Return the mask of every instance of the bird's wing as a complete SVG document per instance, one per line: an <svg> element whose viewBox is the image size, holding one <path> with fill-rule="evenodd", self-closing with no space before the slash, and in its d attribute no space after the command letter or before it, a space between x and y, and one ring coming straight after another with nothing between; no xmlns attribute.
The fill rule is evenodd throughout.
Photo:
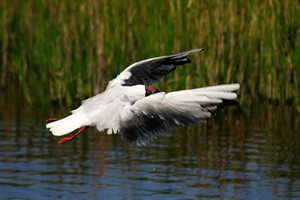
<svg viewBox="0 0 300 200"><path fill-rule="evenodd" d="M197 124L205 121L204 119L211 116L211 112L215 110L217 106L222 104L224 100L233 100L238 96L234 91L239 90L239 84L231 84L229 85L225 85L203 88L166 93L162 92L151 95L140 100L131 105L124 107L120 114L121 119L120 122L119 131L123 139L134 145L140 146L146 144L160 133L168 129L190 124Z"/></svg>
<svg viewBox="0 0 300 200"><path fill-rule="evenodd" d="M189 51L183 52L176 54L167 56L157 57L141 61L133 64L129 66L113 80L109 84L107 88L113 87L117 85L127 86L140 85L138 84L146 85L150 85L155 82L162 78L171 72L176 69L177 66L186 64L191 62L187 55L191 53L199 52L205 49L194 49Z"/></svg>

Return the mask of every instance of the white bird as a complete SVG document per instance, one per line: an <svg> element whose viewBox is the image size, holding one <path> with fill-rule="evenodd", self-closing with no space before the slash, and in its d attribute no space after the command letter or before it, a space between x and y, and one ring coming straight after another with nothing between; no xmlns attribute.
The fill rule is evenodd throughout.
<svg viewBox="0 0 300 200"><path fill-rule="evenodd" d="M169 93L163 92L151 85L171 72L178 66L191 62L187 55L191 53L202 51L204 49L195 49L188 51L172 55L152 58L135 63L129 66L114 79L110 81L105 91L97 95L82 102L81 106L71 112L72 114L63 119L49 118L46 127L56 136L62 136L80 128L76 134L70 137L63 138L57 143L62 143L71 140L84 131L87 127L94 126L100 131L107 130L107 134L119 133L124 140L134 145L140 146L146 144L160 133L168 129L173 129L180 126L205 122L205 118L209 118L214 110L225 101L231 101L237 98L235 91L239 90L240 84L230 84L178 91Z"/></svg>

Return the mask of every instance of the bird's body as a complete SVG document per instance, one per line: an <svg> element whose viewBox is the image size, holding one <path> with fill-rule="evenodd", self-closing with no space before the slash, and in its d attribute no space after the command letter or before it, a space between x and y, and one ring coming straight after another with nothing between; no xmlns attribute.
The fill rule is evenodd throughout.
<svg viewBox="0 0 300 200"><path fill-rule="evenodd" d="M212 111L216 109L218 105L222 104L223 100L234 100L237 96L234 91L239 90L239 84L232 84L185 90L168 93L162 92L151 84L176 69L176 67L191 62L186 56L190 53L201 51L202 49L193 50L169 56L164 56L141 61L128 67L116 78L110 82L104 92L84 101L80 107L72 111L71 115L63 119L46 124L54 136L61 136L69 133L79 128L94 126L100 131L107 130L107 134L116 133L120 133L123 139L135 145L143 145L163 131L184 125L202 123L206 117L210 117Z"/></svg>

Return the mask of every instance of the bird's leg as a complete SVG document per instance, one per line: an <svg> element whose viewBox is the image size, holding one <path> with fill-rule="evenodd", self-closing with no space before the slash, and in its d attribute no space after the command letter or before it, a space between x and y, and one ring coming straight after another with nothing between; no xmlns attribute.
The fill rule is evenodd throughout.
<svg viewBox="0 0 300 200"><path fill-rule="evenodd" d="M49 118L45 120L47 123L48 123L60 120L59 118Z"/></svg>
<svg viewBox="0 0 300 200"><path fill-rule="evenodd" d="M70 137L66 137L59 140L58 143L58 144L62 144L62 143L73 140L73 139L83 132L89 127L87 126L82 128L78 131L78 132Z"/></svg>
<svg viewBox="0 0 300 200"><path fill-rule="evenodd" d="M61 138L58 142L58 144L61 144L65 142L73 140L73 139L83 132L89 127L87 126L82 128L79 130L79 131L70 137ZM46 119L46 122L48 123L60 120L59 118L50 118Z"/></svg>

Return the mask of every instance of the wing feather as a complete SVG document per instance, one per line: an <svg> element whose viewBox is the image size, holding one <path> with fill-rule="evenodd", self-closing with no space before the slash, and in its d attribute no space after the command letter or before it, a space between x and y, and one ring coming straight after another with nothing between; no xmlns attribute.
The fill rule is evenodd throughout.
<svg viewBox="0 0 300 200"><path fill-rule="evenodd" d="M215 90L209 90L206 92L202 89L177 91L177 92L166 93L162 92L151 95L136 102L135 104L126 106L121 112L120 129L120 133L123 139L134 145L140 146L145 145L151 140L156 137L162 132L168 129L173 129L180 126L193 124L197 124L205 122L205 119L211 116L211 112L215 110L217 106L222 104L224 101L233 100L237 97L234 91L238 89L239 85L235 83L234 87L231 85L220 87L221 91Z"/></svg>
<svg viewBox="0 0 300 200"><path fill-rule="evenodd" d="M117 85L127 86L140 85L138 84L146 85L150 85L155 82L162 78L176 69L177 66L183 65L191 62L189 58L186 57L188 54L201 51L205 49L194 49L189 51L183 52L176 54L167 56L157 57L141 61L133 64L129 66L113 80L109 84L107 88L113 87Z"/></svg>

